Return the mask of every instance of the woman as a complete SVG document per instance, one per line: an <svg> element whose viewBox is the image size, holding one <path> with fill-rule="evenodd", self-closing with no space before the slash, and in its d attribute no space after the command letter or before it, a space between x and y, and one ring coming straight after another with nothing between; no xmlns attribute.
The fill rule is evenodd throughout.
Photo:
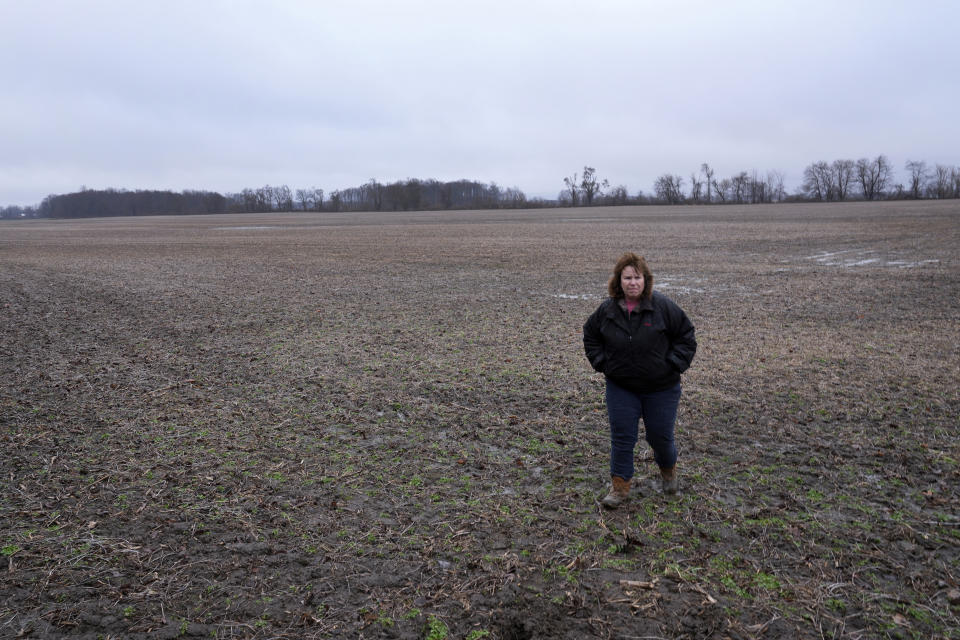
<svg viewBox="0 0 960 640"><path fill-rule="evenodd" d="M592 367L606 377L606 400L611 436L610 470L612 487L601 503L608 508L615 508L627 499L634 470L634 448L638 440L638 423L643 420L646 440L651 447L662 478L662 491L667 494L676 494L679 486L676 468L677 452L674 441L674 427L681 390L681 374L691 365L696 349L695 330L685 313L672 301L653 289L653 276L643 257L628 252L618 260L608 284L609 296L588 319L583 328L584 349Z"/></svg>

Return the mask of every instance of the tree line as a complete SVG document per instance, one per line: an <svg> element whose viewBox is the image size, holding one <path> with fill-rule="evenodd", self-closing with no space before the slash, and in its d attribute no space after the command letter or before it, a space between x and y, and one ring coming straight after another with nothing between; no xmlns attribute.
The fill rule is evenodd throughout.
<svg viewBox="0 0 960 640"><path fill-rule="evenodd" d="M109 189L97 190L82 188L78 192L48 196L36 207L13 206L0 208L0 218L65 218L236 213L258 212L327 211L404 211L430 209L523 208L550 204L538 199L528 199L522 191L514 187L503 188L494 183L486 184L469 180L447 181L411 179L385 184L372 179L361 186L324 193L323 189L314 187L292 190L287 185L247 188L238 193L223 194L206 191L174 191Z"/></svg>
<svg viewBox="0 0 960 640"><path fill-rule="evenodd" d="M297 208L302 210L357 211L393 211L506 208L525 208L531 204L524 193L516 187L503 188L494 183L487 184L468 180L444 182L432 179L425 180L411 179L385 184L372 179L363 185L331 192L325 196L323 189L298 189L295 194ZM284 200L286 206L291 205L292 201Z"/></svg>
<svg viewBox="0 0 960 640"><path fill-rule="evenodd" d="M866 200L873 200L885 197L896 199L951 199L960 198L960 167L939 164L929 167L925 161L908 160L905 165L909 182L892 184L892 169L889 161L883 154L872 160L864 158L855 161L848 159L838 159L830 163L822 161L811 164L804 171L803 189L810 199L821 201L845 201L853 195Z"/></svg>
<svg viewBox="0 0 960 640"><path fill-rule="evenodd" d="M52 195L45 198L36 210L37 217L56 218L107 217L167 214L197 214L222 213L226 211L226 198L219 193L202 191L184 191L180 193L169 191L154 191L144 190L132 191L111 189L103 190L82 189L78 192L61 195Z"/></svg>
<svg viewBox="0 0 960 640"><path fill-rule="evenodd" d="M784 174L779 171L740 171L728 177L720 177L707 162L687 176L665 173L656 178L649 194L641 190L631 196L625 185L611 186L608 180L600 178L595 168L588 166L562 179L563 188L555 200L527 197L522 190L468 180L448 181L408 179L385 184L373 179L359 186L328 192L316 187L292 189L285 185L243 189L240 193L222 194L208 191L94 190L84 188L74 193L47 196L38 206L0 206L0 220L29 217L59 218L292 211L390 211L540 207L557 206L612 206L632 204L752 204L784 202L902 199L960 199L960 167L909 160L905 163L907 182L894 182L894 169L883 153L874 158L846 159L813 162L804 169L802 182L793 193L787 193Z"/></svg>
<svg viewBox="0 0 960 640"><path fill-rule="evenodd" d="M761 174L755 170L751 172L741 171L728 178L717 177L714 169L707 163L703 163L699 169L689 175L689 191L684 176L667 173L656 178L651 193L647 194L640 190L635 196L630 196L625 185L611 187L608 180L599 178L594 167L584 166L582 174L575 173L563 178L564 189L559 193L557 201L561 206L598 205L610 206L629 204L732 204L781 202L788 199L784 173L777 171L771 171Z"/></svg>
<svg viewBox="0 0 960 640"><path fill-rule="evenodd" d="M650 195L641 191L631 197L623 185L611 187L608 180L598 178L595 167L584 166L583 171L563 178L563 188L556 199L559 205L570 206L641 204L754 204L783 202L867 200L896 199L960 199L960 167L940 164L929 166L926 162L909 160L905 165L908 183L895 183L892 165L886 156L882 154L872 159L821 161L810 164L805 168L801 185L790 195L785 188L785 174L780 171L740 171L728 177L718 177L709 163L703 163L698 170L689 174L689 186L683 175L665 173L656 178Z"/></svg>

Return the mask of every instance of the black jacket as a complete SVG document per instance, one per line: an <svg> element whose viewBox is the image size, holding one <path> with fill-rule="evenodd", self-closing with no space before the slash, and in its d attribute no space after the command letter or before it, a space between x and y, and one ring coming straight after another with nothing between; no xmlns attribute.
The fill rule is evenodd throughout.
<svg viewBox="0 0 960 640"><path fill-rule="evenodd" d="M680 382L680 374L689 368L696 350L695 329L683 310L668 298L654 291L650 299L641 300L639 305L629 316L616 299L610 298L603 302L588 319L583 328L584 349L592 367L615 383L637 393L648 393L671 388Z"/></svg>

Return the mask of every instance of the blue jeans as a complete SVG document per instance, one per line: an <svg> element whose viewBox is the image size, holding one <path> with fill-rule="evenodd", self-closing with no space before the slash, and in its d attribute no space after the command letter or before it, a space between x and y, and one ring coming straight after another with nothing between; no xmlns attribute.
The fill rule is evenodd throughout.
<svg viewBox="0 0 960 640"><path fill-rule="evenodd" d="M638 439L638 427L641 417L644 424L646 440L653 450L654 460L661 469L670 469L676 464L677 452L674 440L674 428L681 392L681 384L667 390L645 394L634 393L606 380L606 400L611 436L611 448L610 469L611 475L630 480L634 474L634 449Z"/></svg>

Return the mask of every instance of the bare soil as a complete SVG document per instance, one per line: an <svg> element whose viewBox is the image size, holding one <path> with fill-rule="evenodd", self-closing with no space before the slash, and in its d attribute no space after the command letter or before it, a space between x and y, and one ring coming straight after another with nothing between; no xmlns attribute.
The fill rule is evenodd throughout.
<svg viewBox="0 0 960 640"><path fill-rule="evenodd" d="M0 223L0 561L0 637L57 638L663 638L960 638L960 323L960 202L731 207L611 208L524 211L213 216ZM608 440L601 380L582 356L581 325L602 298L610 266L625 249L646 254L659 289L682 305L696 326L700 352L686 377L678 428L683 496L670 500L658 493L651 454L639 447L639 487L627 507L607 513L596 502L607 486Z"/></svg>

